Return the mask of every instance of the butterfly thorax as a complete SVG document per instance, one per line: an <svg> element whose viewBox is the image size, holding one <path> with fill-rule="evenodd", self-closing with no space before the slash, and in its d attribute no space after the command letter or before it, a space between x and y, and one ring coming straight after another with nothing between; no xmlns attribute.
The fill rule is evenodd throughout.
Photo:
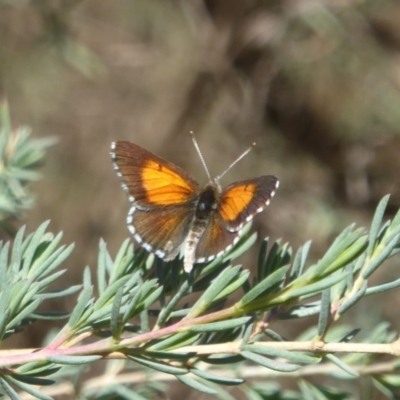
<svg viewBox="0 0 400 400"><path fill-rule="evenodd" d="M219 194L217 191L215 186L211 183L206 186L200 193L198 196L198 200L196 206L195 219L204 220L208 219L212 212L216 210L218 206L218 202Z"/></svg>
<svg viewBox="0 0 400 400"><path fill-rule="evenodd" d="M205 186L203 190L198 194L196 203L195 204L195 213L191 225L190 230L185 243L184 267L186 271L190 271L196 258L195 254L197 245L201 238L213 213L217 211L219 198L219 191L217 186L212 182Z"/></svg>

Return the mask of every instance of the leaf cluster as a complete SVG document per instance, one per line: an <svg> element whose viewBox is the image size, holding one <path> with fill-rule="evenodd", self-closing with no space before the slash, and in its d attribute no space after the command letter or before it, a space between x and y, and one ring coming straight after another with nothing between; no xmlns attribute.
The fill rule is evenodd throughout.
<svg viewBox="0 0 400 400"><path fill-rule="evenodd" d="M47 149L57 142L54 138L31 139L31 129L23 126L13 129L11 125L10 114L7 102L4 100L0 102L0 206L0 221L10 217L18 217L21 212L34 207L34 197L29 189L28 184L39 179L40 175L35 170L42 162Z"/></svg>
<svg viewBox="0 0 400 400"><path fill-rule="evenodd" d="M264 241L260 251L256 276L251 279L249 271L232 262L254 243L256 236L247 231L231 252L188 275L184 273L180 259L165 264L142 250L135 250L127 239L113 261L104 241L100 242L96 286L87 267L83 273L83 284L76 305L64 327L45 348L23 356L0 358L3 368L7 368L7 374L2 375L0 382L5 392L16 397L15 387L41 397L32 385L46 385L48 381L41 382L42 376L54 372L62 365L85 365L102 358L117 358L125 360L125 369L131 361L156 373L170 374L186 385L209 394L224 396L220 385L240 385L247 394L270 392L257 389L260 385L243 384L243 363L249 363L263 370L281 374L298 374L320 363L334 363L348 379L368 375L380 391L397 389L397 380L392 377L395 367L388 373L377 376L365 373L361 370L378 360L367 355L355 357L342 357L319 351L317 346L302 351L277 347L273 343L283 343L287 340L271 328L277 320L297 319L319 314L317 328L299 341L350 343L358 332L351 326L333 340L328 336L337 333L337 321L363 297L392 289L399 285L398 280L370 287L367 282L386 259L397 254L399 246L400 214L382 225L383 212L389 198L385 197L378 206L369 234L363 229L346 228L335 240L324 256L315 264L307 265L310 242L299 248L295 255L287 244L281 246L278 242L269 247L268 239ZM1 331L3 339L23 328L29 322L51 316L37 312L37 307L44 299L72 294L80 287L46 293L47 286L60 277L64 271L53 272L70 255L71 247L58 246L62 236L45 233L46 223L23 241L24 230L18 232L9 258L9 244L4 245L0 252L0 259L3 275L8 277L3 283L0 302L2 308ZM391 343L395 338L386 325L380 325L367 340L371 343ZM301 380L297 394L303 396L310 390L328 398L329 390ZM124 383L113 385L115 392L136 393ZM100 387L95 395L109 391L109 387ZM225 374L233 366L233 373Z"/></svg>

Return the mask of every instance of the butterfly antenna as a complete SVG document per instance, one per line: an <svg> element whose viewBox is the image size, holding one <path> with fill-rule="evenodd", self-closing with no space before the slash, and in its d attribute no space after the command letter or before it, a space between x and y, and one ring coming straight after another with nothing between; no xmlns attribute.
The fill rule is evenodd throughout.
<svg viewBox="0 0 400 400"><path fill-rule="evenodd" d="M230 164L226 170L215 178L215 181L219 181L228 171L242 159L255 147L256 144L255 141L252 145L233 162Z"/></svg>
<svg viewBox="0 0 400 400"><path fill-rule="evenodd" d="M191 137L197 152L200 158L204 168L210 181L212 181L210 174L204 159L201 152L198 144L193 131L190 131Z"/></svg>

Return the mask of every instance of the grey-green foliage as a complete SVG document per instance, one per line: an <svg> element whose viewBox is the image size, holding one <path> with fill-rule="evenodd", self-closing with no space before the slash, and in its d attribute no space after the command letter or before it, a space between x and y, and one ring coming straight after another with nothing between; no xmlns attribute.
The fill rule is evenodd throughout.
<svg viewBox="0 0 400 400"><path fill-rule="evenodd" d="M73 246L60 245L62 234L55 235L45 232L49 222L45 222L33 233L24 237L25 229L20 229L16 236L12 248L9 243L0 243L0 338L2 342L10 336L21 331L27 326L44 319L54 320L67 317L65 313L48 312L38 311L39 307L45 300L64 297L75 293L80 290L80 286L67 287L49 291L48 286L56 281L67 271L58 269L63 262L72 252ZM49 361L44 366L36 363L24 363L19 367L14 369L12 374L4 373L0 375L0 386L11 399L19 398L15 391L16 387L39 398L46 399L51 398L39 392L33 385L50 385L54 381L44 378L56 371L59 367ZM6 355L3 359L3 365L7 357Z"/></svg>
<svg viewBox="0 0 400 400"><path fill-rule="evenodd" d="M96 281L88 268L83 271L83 285L67 323L44 349L20 363L9 358L0 359L3 368L14 364L13 373L0 375L0 384L5 394L14 399L18 390L28 392L39 398L49 398L35 387L47 385L61 381L78 372L65 366L88 365L113 352L125 356L126 363L121 372L133 362L132 376L144 369L150 373L169 374L190 387L221 398L230 397L223 386L236 385L249 398L303 398L307 396L324 399L346 398L348 392L314 385L304 379L299 382L299 390L288 392L276 387L264 386L256 380L243 386L247 363L258 366L261 374L300 374L324 360L337 366L335 379L356 379L363 374L362 369L379 361L379 357L366 354L355 356L282 350L274 347L274 341L281 342L287 340L274 330L273 321L306 318L319 313L319 325L297 340L309 341L315 339L347 344L360 335L354 327L344 327L336 323L342 315L368 295L395 288L399 284L390 282L376 285L380 289L368 293L369 280L386 259L397 254L399 243L393 244L393 238L398 238L400 215L382 225L383 212L388 198L384 198L378 206L370 232L350 226L343 231L317 264L308 265L309 242L295 252L286 244L264 242L259 255L257 276L250 280L248 269L232 265L232 260L254 241L254 236L247 232L232 252L203 267L197 266L189 276L183 271L181 260L161 264L141 249L135 250L129 240L125 241L113 261L104 241L100 241ZM63 272L55 270L69 255L71 247L58 246L62 236L46 233L46 223L24 239L24 229L19 230L12 247L4 243L0 250L0 272L5 278L0 283L0 332L3 339L41 318L51 318L53 314L37 312L37 307L45 299L72 294L78 287L48 292L47 286L57 280ZM124 382L114 386L102 385L97 390L83 381L79 385L82 395L94 398L101 392L129 398L142 392L156 393L152 379L145 384ZM371 383L382 393L395 393L400 386L393 365L393 371L370 376ZM387 324L380 325L363 338L368 343L390 343L394 337ZM216 351L200 353L196 349L206 349L215 345ZM85 344L84 339L89 337L91 343ZM80 373L73 379L80 380Z"/></svg>
<svg viewBox="0 0 400 400"><path fill-rule="evenodd" d="M47 138L35 139L31 138L31 132L30 128L23 126L14 129L11 124L8 106L6 101L1 101L0 104L0 210L0 222L8 217L14 217L18 216L20 212L33 207L34 203L34 198L29 189L28 183L38 180L40 176L35 170L42 161L48 148L57 141L53 138Z"/></svg>

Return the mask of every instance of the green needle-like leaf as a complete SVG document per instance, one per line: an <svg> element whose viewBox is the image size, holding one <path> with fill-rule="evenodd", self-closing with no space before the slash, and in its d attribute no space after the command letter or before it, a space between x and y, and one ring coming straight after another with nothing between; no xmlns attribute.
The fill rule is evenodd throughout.
<svg viewBox="0 0 400 400"><path fill-rule="evenodd" d="M240 269L240 265L235 267L229 267L222 271L217 278L213 281L209 287L195 304L186 318L192 318L197 316L201 314L213 303L215 299L220 293L237 275Z"/></svg>
<svg viewBox="0 0 400 400"><path fill-rule="evenodd" d="M37 267L36 271L32 274L29 275L32 280L40 279L43 275L47 275L62 264L70 255L74 249L74 245L71 245L65 248L64 245L58 249L51 255L47 259L43 259L41 265ZM35 263L36 265L36 260Z"/></svg>
<svg viewBox="0 0 400 400"><path fill-rule="evenodd" d="M74 327L81 318L85 310L88 306L90 303L91 298L92 300L93 291L92 287L87 287L83 289L83 290L80 294L77 304L70 318L68 323L70 327Z"/></svg>
<svg viewBox="0 0 400 400"><path fill-rule="evenodd" d="M97 274L98 288L100 296L103 295L104 291L106 290L107 284L107 271L105 257L106 249L106 245L103 239L100 239L99 246L99 253L98 257Z"/></svg>
<svg viewBox="0 0 400 400"><path fill-rule="evenodd" d="M390 196L386 194L381 200L375 212L371 225L368 241L367 255L370 256L372 254L376 239L378 235L380 225L381 225L384 213Z"/></svg>
<svg viewBox="0 0 400 400"><path fill-rule="evenodd" d="M0 377L0 385L4 390L11 400L21 400L19 395L18 394L7 381L6 378Z"/></svg>
<svg viewBox="0 0 400 400"><path fill-rule="evenodd" d="M249 292L242 298L240 302L240 306L244 306L256 299L263 294L268 295L269 289L273 288L272 289L284 279L289 268L289 266L285 266L280 268L274 272L258 284Z"/></svg>
<svg viewBox="0 0 400 400"><path fill-rule="evenodd" d="M41 290L46 288L51 284L57 280L63 275L66 273L66 269L62 270L60 270L49 276L41 281L38 282L37 287L37 292L38 294ZM77 287L79 288L82 286L78 285L77 286L70 288L69 288L64 291L59 291L58 293L60 293L58 297L62 296L66 291L72 289L72 293L75 292ZM49 298L52 296L49 294L45 295L42 295L43 297L48 296L45 298Z"/></svg>
<svg viewBox="0 0 400 400"><path fill-rule="evenodd" d="M297 297L313 295L321 292L326 289L331 287L341 281L344 277L344 273L336 273L315 283L309 284L299 288L292 288L284 290L282 294L278 293L276 297L273 301L273 304L277 304L288 301L289 299L293 299Z"/></svg>
<svg viewBox="0 0 400 400"><path fill-rule="evenodd" d="M291 270L290 275L291 280L293 280L300 276L302 274L308 254L309 250L311 246L311 241L307 241L304 245L300 247L296 253Z"/></svg>
<svg viewBox="0 0 400 400"><path fill-rule="evenodd" d="M252 317L240 317L242 318L237 318L229 320L216 322L205 324L198 325L194 325L190 327L189 328L190 331L198 333L199 332L213 332L222 330L231 329L242 326L243 325L247 323L251 318Z"/></svg>
<svg viewBox="0 0 400 400"><path fill-rule="evenodd" d="M265 238L262 243L259 251L257 267L257 276L261 278L264 278L263 272L266 260L268 247L269 242L269 238Z"/></svg>
<svg viewBox="0 0 400 400"><path fill-rule="evenodd" d="M215 297L214 302L215 303L218 301L227 297L243 286L243 284L247 281L250 274L250 271L241 271L239 275L237 276L235 280L228 285Z"/></svg>
<svg viewBox="0 0 400 400"><path fill-rule="evenodd" d="M28 247L24 253L24 260L22 270L23 268L24 276L27 276L31 266L35 251L36 251L39 244L50 222L51 221L47 221L43 223L42 223L33 235Z"/></svg>
<svg viewBox="0 0 400 400"><path fill-rule="evenodd" d="M106 305L113 301L113 299L116 295L117 291L126 284L126 283L130 278L130 276L123 276L118 280L114 282L104 290L102 294L99 298L95 303L93 308L95 312L96 311L99 310Z"/></svg>
<svg viewBox="0 0 400 400"><path fill-rule="evenodd" d="M328 355L324 356L337 366L348 374L354 377L358 377L360 375L350 367L336 356L332 354L326 354Z"/></svg>
<svg viewBox="0 0 400 400"><path fill-rule="evenodd" d="M47 360L56 364L75 365L87 364L102 359L103 357L98 355L78 356L67 356L57 355L47 356Z"/></svg>
<svg viewBox="0 0 400 400"><path fill-rule="evenodd" d="M183 353L163 351L152 351L150 350L145 353L147 357L158 359L175 360L173 361L187 362L188 359L197 355L195 352L187 353L188 352Z"/></svg>
<svg viewBox="0 0 400 400"><path fill-rule="evenodd" d="M257 239L257 233L254 232L253 234L247 237L243 236L242 237L242 238L231 252L230 251L227 257L224 258L230 257L229 258L230 260L234 260L239 257L247 251L253 246Z"/></svg>
<svg viewBox="0 0 400 400"><path fill-rule="evenodd" d="M24 319L30 316L33 312L33 311L37 309L41 302L41 299L37 299L31 303L27 306L21 310L19 312L7 325L8 328L13 327L17 325Z"/></svg>
<svg viewBox="0 0 400 400"><path fill-rule="evenodd" d="M374 256L370 261L369 265L365 271L363 271L362 276L364 279L368 279L372 274L389 256L394 247L398 244L400 236L400 234L398 234L384 247L386 248L382 249L375 257L375 253L374 251ZM378 251L378 249L375 250Z"/></svg>
<svg viewBox="0 0 400 400"><path fill-rule="evenodd" d="M156 323L156 326L164 326L165 323L171 315L173 311L179 302L183 297L190 289L190 283L187 279L180 287L175 294L167 304L161 308L159 316ZM163 297L164 290L160 294L160 302ZM161 304L165 304L165 299L163 299Z"/></svg>
<svg viewBox="0 0 400 400"><path fill-rule="evenodd" d="M190 372L199 377L212 382L225 385L239 385L243 383L245 381L242 379L234 378L230 378L216 375L203 370L199 370L199 369L194 368L190 370Z"/></svg>
<svg viewBox="0 0 400 400"><path fill-rule="evenodd" d="M272 245L271 249L268 254L265 264L260 275L259 274L259 278L263 278L268 276L273 272L274 268L277 264L277 259L280 257L278 256L279 250L279 240Z"/></svg>
<svg viewBox="0 0 400 400"><path fill-rule="evenodd" d="M204 357L203 361L211 365L233 365L236 363L240 363L244 360L243 359L240 355L233 355L235 356L227 355L213 355L205 357Z"/></svg>
<svg viewBox="0 0 400 400"><path fill-rule="evenodd" d="M5 286L7 286L7 278L6 280L7 274L7 265L9 250L9 243L4 244L0 243L1 252L0 253L0 277L3 279L0 279L0 290L3 291Z"/></svg>
<svg viewBox="0 0 400 400"><path fill-rule="evenodd" d="M54 400L49 396L45 394L41 391L35 388L29 384L25 383L19 379L15 379L9 375L8 380L12 383L17 387L25 392L30 394L36 398L42 400ZM43 382L31 383L38 385L42 385L44 380L39 380Z"/></svg>
<svg viewBox="0 0 400 400"><path fill-rule="evenodd" d="M191 332L181 332L161 340L156 343L152 345L147 349L157 351L162 350L166 351L171 350L178 349L185 346L192 345L200 336Z"/></svg>
<svg viewBox="0 0 400 400"><path fill-rule="evenodd" d="M114 265L118 265L125 261L123 260L125 259L129 260L129 262L132 260L133 256L133 252L132 245L130 239L126 239L123 243L119 250L115 259Z"/></svg>
<svg viewBox="0 0 400 400"><path fill-rule="evenodd" d="M147 296L143 302L142 306L143 304L144 309L146 309L156 301L159 297L163 289L162 287L156 287L151 293L147 295Z"/></svg>
<svg viewBox="0 0 400 400"><path fill-rule="evenodd" d="M33 281L25 279L21 281L16 283L14 287L12 292L12 296L9 301L9 308L15 313L17 312L19 307L21 304L22 300L31 286Z"/></svg>
<svg viewBox="0 0 400 400"><path fill-rule="evenodd" d="M396 288L400 286L400 278L385 284L378 285L373 287L370 287L367 289L365 294L368 295L376 294L382 292L383 292Z"/></svg>
<svg viewBox="0 0 400 400"><path fill-rule="evenodd" d="M13 381L13 382L17 381L27 383L25 384L33 385L48 386L52 385L56 382L55 381L50 379L44 379L40 377L28 375L28 374L24 375L20 374L14 374L8 377L14 380Z"/></svg>
<svg viewBox="0 0 400 400"><path fill-rule="evenodd" d="M132 294L132 292L131 291L131 296L133 293L133 296L124 313L122 320L122 324L126 324L129 319L134 315L135 315L140 311L136 309L139 303L142 294L140 288L136 287Z"/></svg>
<svg viewBox="0 0 400 400"><path fill-rule="evenodd" d="M119 339L120 331L120 314L122 299L122 297L124 293L124 288L122 285L117 291L115 295L115 298L112 306L111 315L111 321L110 325L112 334L114 339L117 340Z"/></svg>
<svg viewBox="0 0 400 400"><path fill-rule="evenodd" d="M62 238L63 235L60 231L53 239L53 235L48 233L42 237L45 239L46 235L49 235L49 239L47 240L47 244L44 239L40 245L45 246L44 251L42 251L40 255L36 258L32 265L30 269L30 273L35 272L38 267L39 266L45 261L49 258L56 249L60 242Z"/></svg>
<svg viewBox="0 0 400 400"><path fill-rule="evenodd" d="M203 392L207 394L216 395L217 393L215 390L197 380L190 378L192 377L180 375L176 377L178 378L177 379L186 385L198 391L199 391Z"/></svg>
<svg viewBox="0 0 400 400"><path fill-rule="evenodd" d="M160 361L152 361L148 359L141 357L128 355L128 359L129 358L136 362L145 366L164 373L171 374L177 376L188 373L188 370L186 368L176 367Z"/></svg>
<svg viewBox="0 0 400 400"><path fill-rule="evenodd" d="M0 314L0 338L1 340L4 336L11 313L12 312L8 309L6 310Z"/></svg>
<svg viewBox="0 0 400 400"><path fill-rule="evenodd" d="M18 230L18 231L15 237L12 251L11 260L11 264L12 268L15 268L15 266L19 267L21 263L22 257L22 248L23 240L25 232L25 225ZM4 276L6 275L1 275Z"/></svg>
<svg viewBox="0 0 400 400"><path fill-rule="evenodd" d="M330 301L331 293L329 288L322 292L320 311L320 314L318 322L318 336L321 337L324 335L327 325L329 319L330 311Z"/></svg>
<svg viewBox="0 0 400 400"><path fill-rule="evenodd" d="M346 311L360 300L364 295L367 289L367 282L365 282L360 290L351 297L343 304L340 307L338 311L338 315L343 315Z"/></svg>
<svg viewBox="0 0 400 400"><path fill-rule="evenodd" d="M243 358L270 369L281 372L293 372L299 369L300 366L278 362L248 351L242 351L241 354Z"/></svg>
<svg viewBox="0 0 400 400"><path fill-rule="evenodd" d="M242 346L242 350L263 355L270 357L278 358L282 358L294 363L303 364L313 364L318 362L321 360L321 356L314 355L285 350L262 345L255 345L251 344Z"/></svg>

